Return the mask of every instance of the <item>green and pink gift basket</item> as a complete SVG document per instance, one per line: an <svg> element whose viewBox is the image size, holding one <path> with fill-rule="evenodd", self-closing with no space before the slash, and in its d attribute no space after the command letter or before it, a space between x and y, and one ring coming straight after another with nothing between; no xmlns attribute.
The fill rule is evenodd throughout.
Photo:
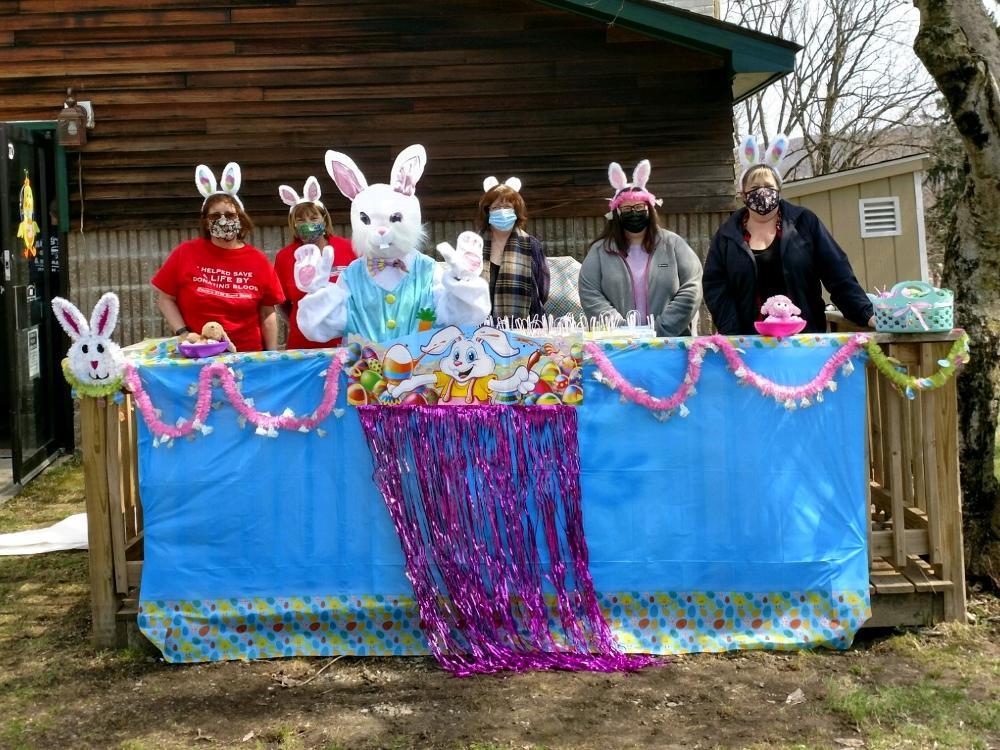
<svg viewBox="0 0 1000 750"><path fill-rule="evenodd" d="M952 290L937 288L923 281L903 281L894 285L890 290L868 295L874 305L875 326L877 331L889 333L929 333L950 331L953 327L953 316L954 296Z"/></svg>

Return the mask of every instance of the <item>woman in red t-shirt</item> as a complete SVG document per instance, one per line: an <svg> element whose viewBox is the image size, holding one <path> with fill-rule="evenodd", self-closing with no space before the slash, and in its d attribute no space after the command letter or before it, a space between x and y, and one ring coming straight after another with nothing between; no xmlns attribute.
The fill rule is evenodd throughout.
<svg viewBox="0 0 1000 750"><path fill-rule="evenodd" d="M340 338L322 342L315 342L304 337L297 324L298 304L305 295L296 285L294 278L295 251L304 244L319 244L323 240L334 248L334 260L330 280L335 283L341 270L356 259L350 240L332 235L332 219L320 199L321 195L319 182L311 175L305 183L303 198L299 196L294 189L286 185L279 186L279 194L285 204L290 206L288 223L293 235L293 241L276 254L274 268L287 301L278 307L288 322L287 349L302 349L331 347L340 345Z"/></svg>
<svg viewBox="0 0 1000 750"><path fill-rule="evenodd" d="M223 175L222 190L216 190L215 180L209 169L201 164L196 171L196 182L205 199L201 211L202 237L184 242L174 249L152 279L152 284L159 291L158 306L174 334L180 336L192 331L200 333L205 322L216 321L222 325L237 351L257 351L277 348L278 332L275 305L285 302L281 287L267 257L261 251L244 241L254 226L236 194L240 183L239 166L230 162Z"/></svg>

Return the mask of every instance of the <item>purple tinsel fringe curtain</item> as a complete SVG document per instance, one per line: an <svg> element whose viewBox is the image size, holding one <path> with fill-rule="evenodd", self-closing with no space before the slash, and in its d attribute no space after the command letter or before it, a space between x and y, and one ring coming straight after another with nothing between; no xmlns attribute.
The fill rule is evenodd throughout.
<svg viewBox="0 0 1000 750"><path fill-rule="evenodd" d="M444 668L456 675L552 669L611 671L639 669L657 660L652 657L621 654L598 605L589 571L581 505L576 413L574 407L562 406L488 406L449 407L359 407L360 417L373 458L375 482L382 493L398 533L430 649Z"/></svg>

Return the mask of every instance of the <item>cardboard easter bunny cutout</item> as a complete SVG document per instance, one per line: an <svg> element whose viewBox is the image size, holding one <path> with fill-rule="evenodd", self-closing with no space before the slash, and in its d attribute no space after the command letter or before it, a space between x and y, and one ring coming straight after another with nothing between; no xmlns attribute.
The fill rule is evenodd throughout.
<svg viewBox="0 0 1000 750"><path fill-rule="evenodd" d="M478 325L490 312L489 285L480 275L482 268L481 239L478 254L460 244L458 252L445 243L438 246L448 265L443 272L435 261L419 251L424 238L419 202L414 191L426 164L426 152L419 143L402 150L392 167L390 183L369 185L359 167L345 154L329 150L326 155L326 168L342 193L351 201L352 244L360 257L349 265L334 284L328 282L333 261L333 248L304 245L296 250L294 276L297 287L307 294L298 306L297 322L306 339L323 341L355 333L373 341L384 341L417 332L420 320L432 314L438 325Z"/></svg>
<svg viewBox="0 0 1000 750"><path fill-rule="evenodd" d="M440 363L435 372L412 376L389 388L389 394L396 399L421 386L436 385L441 391L440 405L462 405L491 402L496 394L511 393L526 394L534 388L539 378L538 373L521 364L506 378L497 377L497 360L489 352L494 352L501 357L509 357L518 353L518 349L512 346L505 332L493 327L484 325L473 332L470 339L457 327L449 326L436 332L421 349L422 356L440 357ZM387 358L401 359L390 354L399 343L387 351Z"/></svg>

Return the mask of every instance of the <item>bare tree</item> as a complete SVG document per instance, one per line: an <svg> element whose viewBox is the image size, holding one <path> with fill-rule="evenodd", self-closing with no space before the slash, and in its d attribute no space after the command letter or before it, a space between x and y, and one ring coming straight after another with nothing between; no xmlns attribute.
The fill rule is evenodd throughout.
<svg viewBox="0 0 1000 750"><path fill-rule="evenodd" d="M980 0L914 0L920 12L920 29L913 47L940 89L964 150L964 189L952 215L950 239L945 249L944 284L955 291L957 322L967 330L972 340L972 360L958 378L961 476L969 572L988 577L1000 588L1000 496L995 464L997 413L1000 402L1000 188L1000 32Z"/></svg>
<svg viewBox="0 0 1000 750"><path fill-rule="evenodd" d="M794 72L776 85L743 101L735 110L740 131L763 134L766 140L775 132L802 133L802 149L793 154L788 173L801 178L861 165L877 155L909 148L919 149L923 147L910 125L929 102L934 88L908 46L899 42L908 34L904 16L905 0L731 0L726 10L727 20L802 44Z"/></svg>

